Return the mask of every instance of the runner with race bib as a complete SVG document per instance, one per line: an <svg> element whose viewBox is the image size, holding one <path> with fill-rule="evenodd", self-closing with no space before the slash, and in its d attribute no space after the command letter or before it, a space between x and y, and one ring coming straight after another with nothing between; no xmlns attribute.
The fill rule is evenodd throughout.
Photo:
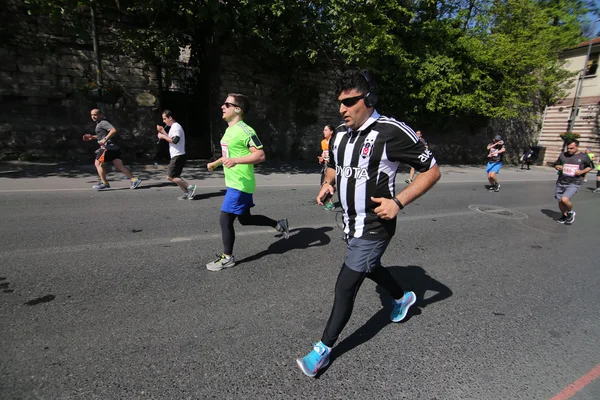
<svg viewBox="0 0 600 400"><path fill-rule="evenodd" d="M555 197L558 201L558 205L562 215L556 222L569 225L574 222L576 214L572 209L573 205L570 199L577 193L584 179L584 175L592 169L590 158L584 153L578 151L579 142L573 138L566 141L567 151L561 154L557 160L553 165L558 172L559 177L556 183Z"/></svg>

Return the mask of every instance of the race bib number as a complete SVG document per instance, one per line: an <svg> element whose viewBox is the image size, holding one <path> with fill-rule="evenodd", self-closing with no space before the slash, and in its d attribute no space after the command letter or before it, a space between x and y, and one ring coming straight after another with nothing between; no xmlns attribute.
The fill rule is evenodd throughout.
<svg viewBox="0 0 600 400"><path fill-rule="evenodd" d="M230 158L229 157L228 143L223 143L222 141L221 145L222 153L222 157L226 158Z"/></svg>
<svg viewBox="0 0 600 400"><path fill-rule="evenodd" d="M577 164L564 164L563 167L563 175L571 177L575 177L576 175L576 173L579 169L579 165Z"/></svg>

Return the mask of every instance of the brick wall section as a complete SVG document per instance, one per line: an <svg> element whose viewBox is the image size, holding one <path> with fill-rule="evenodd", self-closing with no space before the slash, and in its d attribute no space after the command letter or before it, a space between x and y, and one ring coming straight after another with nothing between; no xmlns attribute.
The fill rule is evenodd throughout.
<svg viewBox="0 0 600 400"><path fill-rule="evenodd" d="M223 56L221 60L221 72L219 90L219 101L223 102L228 93L241 93L249 96L252 108L246 120L256 131L264 145L268 158L278 160L315 160L320 153L320 144L323 128L326 124L338 125L341 121L335 93L335 76L332 71L314 71L299 73L281 73L254 63L249 57L237 56ZM220 137L217 133L213 138L217 144Z"/></svg>
<svg viewBox="0 0 600 400"><path fill-rule="evenodd" d="M81 135L94 129L88 113L97 104L73 94L76 87L94 76L92 44L55 30L44 18L30 18L19 0L8 0L5 7L0 8L0 16L4 22L0 27L0 55L3 61L0 65L0 159L36 156L43 159L90 161L95 145L81 142ZM219 140L226 127L220 116L219 106L229 92L240 92L249 96L253 108L246 120L257 132L264 144L268 160L317 162L323 126L329 124L337 125L341 121L334 91L337 70L283 71L276 65L263 65L254 60L251 54L244 55L237 51L234 56L223 56L214 61L215 71L210 92L210 136L214 155L220 151ZM134 99L136 94L146 92L158 97L158 82L154 68L149 64L130 55L116 53L110 44L111 30L100 18L98 22L104 77L124 85L126 95L115 105L106 105L106 114L119 130L119 143L123 146L125 160L152 160L157 150L154 132L159 116L159 108L139 106ZM426 121L421 124L411 124L412 128L422 130L440 162L482 164L486 161L486 145L495 134L505 136L508 149L507 160L517 160L526 145L533 144L538 127L515 119L490 121L485 128L471 129L472 121L453 121L445 128L428 128ZM399 115L393 111L385 113L390 116Z"/></svg>
<svg viewBox="0 0 600 400"><path fill-rule="evenodd" d="M0 56L3 61L0 65L0 159L20 158L27 159L34 158L72 160L89 159L93 154L94 145L90 143L84 144L81 140L82 134L93 130L93 123L89 117L90 110L98 105L76 92L76 88L95 76L92 45L56 30L45 17L37 18L29 16L19 0L9 0L0 10L0 18L4 21L1 33L3 38L0 48ZM116 105L106 105L106 114L119 130L119 141L130 158L150 157L153 139L148 135L158 117L151 107L139 107L135 101L135 94L147 91L157 96L158 83L154 72L148 65L127 55L115 54L101 44L101 55L105 79L116 81L125 88L126 95ZM108 35L109 31L101 26L100 35Z"/></svg>
<svg viewBox="0 0 600 400"><path fill-rule="evenodd" d="M236 92L249 95L253 108L246 120L250 125L254 127L265 146L268 158L286 160L314 160L319 153L322 130L325 124L337 125L341 123L335 90L336 78L339 68L321 72L314 71L297 74L285 75L253 63L251 58L224 56L221 61L220 101L223 101L228 93ZM440 163L482 164L487 162L487 145L496 134L504 136L507 147L506 162L517 162L525 147L533 145L541 119L540 115L540 120L529 123L518 119L500 120L490 120L487 126L471 129L472 121L467 120L450 122L447 129L428 127L425 121L421 124L410 124L413 129L422 131ZM213 137L214 148L218 150L218 141L224 129L224 124L223 129ZM385 115L394 116L394 109ZM385 105L382 101L381 110L385 110Z"/></svg>

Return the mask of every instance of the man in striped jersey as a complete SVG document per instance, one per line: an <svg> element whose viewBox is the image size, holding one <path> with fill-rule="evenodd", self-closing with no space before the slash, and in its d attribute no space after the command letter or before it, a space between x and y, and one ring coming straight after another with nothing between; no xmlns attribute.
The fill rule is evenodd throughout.
<svg viewBox="0 0 600 400"><path fill-rule="evenodd" d="M356 294L365 278L369 278L388 291L394 300L390 318L394 323L405 319L409 308L417 301L414 292L404 290L387 269L381 266L381 258L396 230L396 218L399 211L430 189L440 179L440 171L433 156L410 127L403 123L381 115L374 109L377 99L374 82L369 73L364 71L348 71L340 78L336 91L344 124L338 127L330 141L330 157L325 178L317 198L319 204L334 193L336 186L344 213L345 233L347 239L347 252L336 283L334 304L321 341L314 344L313 350L306 356L296 360L299 367L307 376L315 376L319 370L328 365L331 349L351 316ZM396 195L395 178L399 163L408 164L420 172L412 183Z"/></svg>

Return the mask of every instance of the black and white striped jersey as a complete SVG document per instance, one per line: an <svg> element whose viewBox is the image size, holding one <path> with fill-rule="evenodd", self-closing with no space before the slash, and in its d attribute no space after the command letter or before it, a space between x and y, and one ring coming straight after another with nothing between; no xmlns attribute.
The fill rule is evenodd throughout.
<svg viewBox="0 0 600 400"><path fill-rule="evenodd" d="M381 115L376 110L357 132L350 130L344 125L340 125L330 140L330 156L328 167L336 170L337 191L344 211L345 233L350 237L372 240L388 239L394 235L396 227L396 219L384 220L378 217L374 211L378 204L372 201L371 197L391 198L396 195L395 184L396 171L400 163L407 164L414 167L416 171L423 172L433 167L436 161L430 150L426 149L414 131L406 124Z"/></svg>

